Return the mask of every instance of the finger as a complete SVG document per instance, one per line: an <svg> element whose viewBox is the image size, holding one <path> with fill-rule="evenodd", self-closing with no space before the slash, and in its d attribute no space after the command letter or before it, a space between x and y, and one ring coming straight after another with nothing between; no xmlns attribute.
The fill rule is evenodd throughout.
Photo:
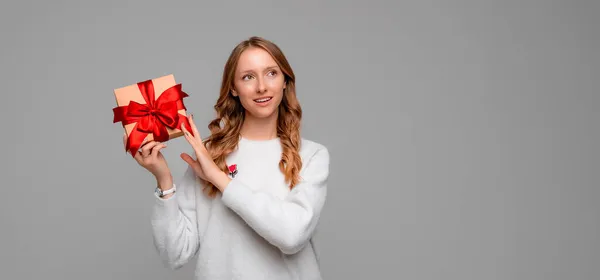
<svg viewBox="0 0 600 280"><path fill-rule="evenodd" d="M195 149L196 149L196 139L192 136L191 135L188 130L187 130L183 124L181 126L182 131L184 132L184 136L185 138L191 146Z"/></svg>
<svg viewBox="0 0 600 280"><path fill-rule="evenodd" d="M191 156L186 153L182 153L180 156L184 161L190 165L192 165L196 162L195 161Z"/></svg>
<svg viewBox="0 0 600 280"><path fill-rule="evenodd" d="M140 152L136 152L134 155L134 159L140 164L143 162L143 158Z"/></svg>
<svg viewBox="0 0 600 280"><path fill-rule="evenodd" d="M167 147L167 145L163 143L161 143L159 144L154 146L151 150L151 156L155 158L157 157L160 150Z"/></svg>
<svg viewBox="0 0 600 280"><path fill-rule="evenodd" d="M183 134L187 136L189 133L189 132L185 126L185 125L183 122L181 125L181 130L185 133Z"/></svg>
<svg viewBox="0 0 600 280"><path fill-rule="evenodd" d="M201 140L199 140L189 134L189 130L188 132L182 124L182 129L184 132L185 137L186 139L190 144L194 150L197 157L199 159L202 153L204 147Z"/></svg>
<svg viewBox="0 0 600 280"><path fill-rule="evenodd" d="M201 166L198 161L194 160L191 156L186 153L182 153L180 156L185 162L193 168L196 174L202 174L202 170Z"/></svg>
<svg viewBox="0 0 600 280"><path fill-rule="evenodd" d="M136 154L142 154L143 150L143 149L148 142L149 142L148 139L149 138L147 138L143 140L138 148L138 150Z"/></svg>
<svg viewBox="0 0 600 280"><path fill-rule="evenodd" d="M150 150L157 145L161 143L160 142L154 141L150 141L150 142L143 146L141 154L145 157L149 156L150 154Z"/></svg>
<svg viewBox="0 0 600 280"><path fill-rule="evenodd" d="M190 114L188 118L190 123L190 125L192 129L193 134L194 134L196 139L200 141L201 141L201 138L198 130L193 120L193 114Z"/></svg>
<svg viewBox="0 0 600 280"><path fill-rule="evenodd" d="M189 131L185 125L183 124L180 126L182 127L182 131L193 140L197 140L201 138L197 137L200 135L196 132ZM190 127L192 127L192 131L194 126L190 120ZM194 135L191 134L193 133ZM188 118L189 120L189 117Z"/></svg>
<svg viewBox="0 0 600 280"><path fill-rule="evenodd" d="M143 148L145 144L149 143L151 141L147 140L150 138L146 138L141 142L140 147L141 148Z"/></svg>

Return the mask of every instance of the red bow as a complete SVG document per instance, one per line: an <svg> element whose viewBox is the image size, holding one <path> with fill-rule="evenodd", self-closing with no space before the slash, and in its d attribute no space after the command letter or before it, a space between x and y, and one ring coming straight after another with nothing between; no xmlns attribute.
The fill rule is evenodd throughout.
<svg viewBox="0 0 600 280"><path fill-rule="evenodd" d="M125 151L129 150L133 157L143 141L149 133L152 133L154 141L163 142L169 140L168 127L172 129L180 128L183 123L189 132L193 134L189 120L177 112L186 108L181 99L189 96L181 90L181 83L167 89L155 100L154 86L151 79L136 84L147 104L141 104L131 100L128 106L121 106L113 108L114 118L112 123L121 122L123 126L132 123L136 123L127 140Z"/></svg>

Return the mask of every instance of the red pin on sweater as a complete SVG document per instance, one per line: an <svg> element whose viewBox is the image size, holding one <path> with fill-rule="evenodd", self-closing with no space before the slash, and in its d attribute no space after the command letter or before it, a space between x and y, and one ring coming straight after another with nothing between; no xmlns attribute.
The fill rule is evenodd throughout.
<svg viewBox="0 0 600 280"><path fill-rule="evenodd" d="M233 178L235 178L236 175L238 171L237 169L237 165L235 164L228 166L229 171L229 175Z"/></svg>

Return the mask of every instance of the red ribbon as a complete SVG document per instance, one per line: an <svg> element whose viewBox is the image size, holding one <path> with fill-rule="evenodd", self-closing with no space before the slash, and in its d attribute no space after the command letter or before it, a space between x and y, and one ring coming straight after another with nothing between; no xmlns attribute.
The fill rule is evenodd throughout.
<svg viewBox="0 0 600 280"><path fill-rule="evenodd" d="M175 85L167 89L155 100L155 95L154 86L152 80L147 80L136 84L147 104L141 104L132 100L127 106L121 106L113 108L114 118L112 123L121 122L123 126L132 123L136 123L127 140L125 150L130 152L134 157L142 142L150 132L153 134L154 141L163 142L169 140L168 127L172 129L181 129L182 123L189 132L193 134L188 118L178 113L179 110L186 109L182 99L189 96L181 90L181 84Z"/></svg>

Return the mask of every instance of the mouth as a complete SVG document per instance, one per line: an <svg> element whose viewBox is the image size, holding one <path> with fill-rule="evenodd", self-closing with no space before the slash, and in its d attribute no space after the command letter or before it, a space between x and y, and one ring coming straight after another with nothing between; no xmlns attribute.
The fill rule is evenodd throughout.
<svg viewBox="0 0 600 280"><path fill-rule="evenodd" d="M254 98L254 102L255 102L259 104L263 104L268 102L273 99L271 98L273 97L263 97L265 98L255 99Z"/></svg>

